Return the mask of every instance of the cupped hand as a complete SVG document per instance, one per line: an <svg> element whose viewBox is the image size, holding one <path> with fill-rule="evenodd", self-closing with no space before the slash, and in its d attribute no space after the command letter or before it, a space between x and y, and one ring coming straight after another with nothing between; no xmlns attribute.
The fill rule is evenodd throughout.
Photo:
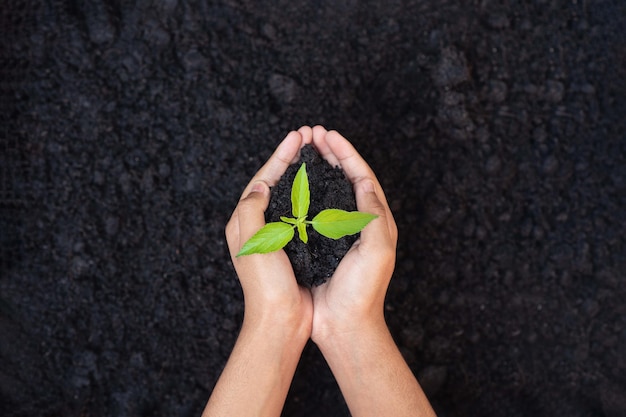
<svg viewBox="0 0 626 417"><path fill-rule="evenodd" d="M317 126L312 129L313 145L323 157L333 166L341 166L354 188L358 210L374 214L378 216L361 231L361 235L341 261L332 277L327 283L312 289L314 310L312 336L313 341L319 345L332 337L361 328L386 328L384 320L384 299L395 265L397 234L397 228L381 186L372 170L350 143L336 131L326 131L322 126Z"/></svg>
<svg viewBox="0 0 626 417"><path fill-rule="evenodd" d="M226 237L231 258L243 290L245 307L244 324L256 327L267 325L276 330L295 330L309 338L312 321L312 302L310 292L298 286L292 267L286 253L282 250L273 253L236 256L245 242L265 224L264 212L267 208L270 196L269 188L277 183L289 165L297 161L300 148L311 141L310 128L289 133L266 163L246 186L239 202L226 226Z"/></svg>

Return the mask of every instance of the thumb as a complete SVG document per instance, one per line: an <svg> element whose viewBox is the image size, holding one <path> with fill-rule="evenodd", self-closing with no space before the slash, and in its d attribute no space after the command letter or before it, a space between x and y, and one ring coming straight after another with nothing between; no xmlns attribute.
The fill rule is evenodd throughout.
<svg viewBox="0 0 626 417"><path fill-rule="evenodd" d="M265 225L265 218L264 213L269 203L269 186L263 181L257 181L252 186L249 193L240 201L237 208L238 216L240 240L240 244L244 243Z"/></svg>
<svg viewBox="0 0 626 417"><path fill-rule="evenodd" d="M394 221L388 208L384 196L379 199L378 192L382 193L371 179L364 179L355 184L355 194L357 202L357 207L359 211L373 214L379 216L370 222L361 232L361 241L366 244L381 243L390 243L393 239L393 231L395 227Z"/></svg>

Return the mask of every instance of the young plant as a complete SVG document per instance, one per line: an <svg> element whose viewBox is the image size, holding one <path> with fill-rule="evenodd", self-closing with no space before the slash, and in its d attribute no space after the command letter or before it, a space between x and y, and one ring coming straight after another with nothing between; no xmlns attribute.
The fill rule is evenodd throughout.
<svg viewBox="0 0 626 417"><path fill-rule="evenodd" d="M379 216L373 214L354 211L350 212L338 209L324 209L311 220L307 220L310 201L310 194L308 176L306 172L306 164L303 162L296 175L291 189L292 213L293 217L280 216L280 222L268 223L257 232L244 244L236 257L258 253L262 254L276 251L282 249L294 237L296 228L300 239L305 245L308 241L307 226L311 225L318 233L332 239L337 239L360 232L369 222Z"/></svg>

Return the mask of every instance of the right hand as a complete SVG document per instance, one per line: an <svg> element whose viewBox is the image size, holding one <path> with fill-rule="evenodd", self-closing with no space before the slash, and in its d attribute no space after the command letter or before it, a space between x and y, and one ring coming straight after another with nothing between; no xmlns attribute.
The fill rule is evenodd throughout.
<svg viewBox="0 0 626 417"><path fill-rule="evenodd" d="M331 279L326 283L312 289L313 301L313 325L311 337L316 344L322 345L334 337L363 330L379 331L386 328L384 317L384 299L395 265L397 238L398 234L396 225L381 186L372 170L355 149L345 138L335 131L326 131L322 126L316 126L309 132L300 131L306 137L308 133L312 133L312 142L320 154L332 165L341 167L353 185L358 210L374 214L378 216L361 231L361 235L341 261Z"/></svg>

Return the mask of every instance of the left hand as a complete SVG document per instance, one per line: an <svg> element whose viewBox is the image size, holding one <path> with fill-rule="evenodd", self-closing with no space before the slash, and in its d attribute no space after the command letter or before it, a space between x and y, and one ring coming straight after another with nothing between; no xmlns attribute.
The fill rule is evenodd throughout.
<svg viewBox="0 0 626 417"><path fill-rule="evenodd" d="M275 185L291 163L297 162L300 148L312 140L312 131L308 126L296 131L289 133L266 163L257 173L246 187L239 202L226 226L226 238L233 263L243 290L245 306L244 327L263 328L269 327L273 331L296 331L298 335L308 338L311 331L313 310L310 292L298 285L290 262L284 250L265 254L256 254L236 257L243 244L265 224L264 212L267 208L270 196L270 187Z"/></svg>

